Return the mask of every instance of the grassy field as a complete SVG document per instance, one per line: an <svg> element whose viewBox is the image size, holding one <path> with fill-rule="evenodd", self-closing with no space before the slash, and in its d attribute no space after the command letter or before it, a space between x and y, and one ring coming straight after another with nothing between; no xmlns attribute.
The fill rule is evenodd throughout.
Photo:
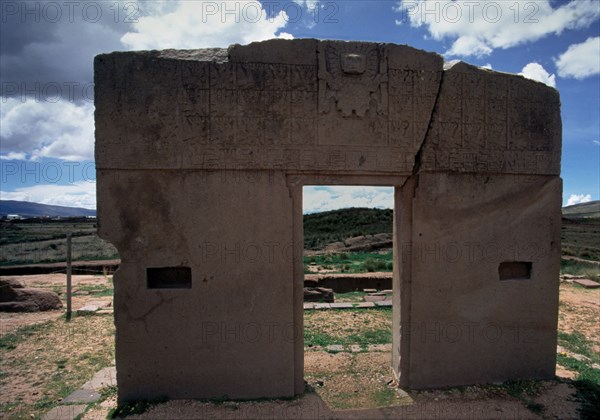
<svg viewBox="0 0 600 420"><path fill-rule="evenodd" d="M354 273L377 272L393 272L392 251L384 253L368 253L364 252L344 253L331 253L304 257L305 273L315 273L308 268L312 265L318 266L325 270L332 270L337 273Z"/></svg>
<svg viewBox="0 0 600 420"><path fill-rule="evenodd" d="M64 398L91 378L100 369L114 364L114 323L111 315L96 315L92 316L75 316L68 324L64 319L23 327L0 338L0 387L4 390L0 402L0 413L4 413L8 418L37 418L55 406Z"/></svg>
<svg viewBox="0 0 600 420"><path fill-rule="evenodd" d="M73 237L73 246L74 260L93 260L118 258L117 250L110 244L98 238L96 234L96 221L88 219L66 219L58 221L40 219L20 221L0 222L0 265L24 264L65 261L65 235L70 232ZM304 215L304 234L305 250L320 250L328 244L339 242L351 237L392 232L393 211L389 210L351 208ZM563 218L562 235L562 255L600 262L600 218L595 217L575 218ZM305 258L305 264L314 263L318 265L334 267L337 272L351 273L375 271L391 271L391 254L363 253L340 253Z"/></svg>
<svg viewBox="0 0 600 420"><path fill-rule="evenodd" d="M307 311L304 317L305 324L304 333L304 342L306 347L319 346L325 347L329 345L346 345L359 344L364 351L368 345L377 344L391 344L392 336L391 326L392 318L392 308L376 308L367 310L361 309L351 309L336 311L325 311L321 310Z"/></svg>
<svg viewBox="0 0 600 420"><path fill-rule="evenodd" d="M109 259L118 258L117 250L110 244L99 238L96 233L96 222L84 219L73 219L57 221L37 219L24 221L0 222L0 265L10 265L44 263L65 261L66 255L66 234L70 233L73 237L72 244L73 260L79 261Z"/></svg>
<svg viewBox="0 0 600 420"><path fill-rule="evenodd" d="M20 221L0 222L0 245L53 240L56 239L64 239L66 234L71 233L73 237L91 235L96 233L96 223L94 220L75 218L74 219L62 220L31 219Z"/></svg>
<svg viewBox="0 0 600 420"><path fill-rule="evenodd" d="M600 218L563 219L562 231L561 238L562 254L568 256L572 256L588 260L600 261Z"/></svg>

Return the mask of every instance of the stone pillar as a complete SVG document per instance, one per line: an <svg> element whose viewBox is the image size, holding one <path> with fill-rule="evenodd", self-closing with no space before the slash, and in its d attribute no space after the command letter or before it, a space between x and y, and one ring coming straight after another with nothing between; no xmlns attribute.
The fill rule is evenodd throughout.
<svg viewBox="0 0 600 420"><path fill-rule="evenodd" d="M294 305L294 263L293 259L294 207L283 173L152 171L100 171L98 175L100 235L118 247L123 263L115 275L115 306L117 369L120 401L162 397L175 398L250 398L292 396L297 392L296 370L302 342L294 338L295 318L298 312Z"/></svg>

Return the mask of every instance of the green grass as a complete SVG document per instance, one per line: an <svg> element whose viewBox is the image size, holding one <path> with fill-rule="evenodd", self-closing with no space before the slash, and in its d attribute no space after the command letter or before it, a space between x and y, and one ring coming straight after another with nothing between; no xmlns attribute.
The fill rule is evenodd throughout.
<svg viewBox="0 0 600 420"><path fill-rule="evenodd" d="M565 259L561 259L561 266L560 270L562 274L568 274L573 275L584 276L588 278L593 280L598 278L597 276L600 272L600 265L581 261Z"/></svg>
<svg viewBox="0 0 600 420"><path fill-rule="evenodd" d="M385 387L374 392L373 397L375 404L380 407L384 407L391 406L395 404L397 400L397 395L398 395L396 390L390 387Z"/></svg>
<svg viewBox="0 0 600 420"><path fill-rule="evenodd" d="M558 331L558 344L570 352L585 356L589 360L579 360L564 354L558 354L557 359L558 363L566 368L578 372L577 379L572 382L577 390L576 396L582 404L580 415L582 419L595 419L600 418L600 369L593 368L592 363L600 364L600 354L592 351L592 344L579 332L567 333Z"/></svg>
<svg viewBox="0 0 600 420"><path fill-rule="evenodd" d="M87 381L100 369L111 365L114 357L114 323L111 316L97 315L83 317L75 316L68 323L62 318L40 324L20 328L0 338L0 371L5 372L0 378L0 388L9 390L12 377L19 376L35 390L36 398L27 403L23 399L23 392L30 392L23 390L13 390L12 398L20 403L13 407L3 406L4 411L11 409L11 417L28 417L36 418L58 405L60 401Z"/></svg>
<svg viewBox="0 0 600 420"><path fill-rule="evenodd" d="M339 293L335 293L335 301L338 302L348 302L353 303L364 302L364 298L367 294L363 291L352 291L354 292Z"/></svg>
<svg viewBox="0 0 600 420"><path fill-rule="evenodd" d="M383 254L377 253L357 252L343 253L330 253L304 257L305 273L313 273L308 270L308 266L315 264L339 273L362 273L378 271L389 272L393 271L393 253L392 251Z"/></svg>
<svg viewBox="0 0 600 420"><path fill-rule="evenodd" d="M576 257L588 260L600 261L600 226L600 218L575 219L563 219L561 234L561 246L562 254Z"/></svg>
<svg viewBox="0 0 600 420"><path fill-rule="evenodd" d="M349 335L347 339L347 343L342 344L359 344L363 349L370 345L383 344L388 344L392 342L392 331L388 328L384 328L386 329L368 330L362 333Z"/></svg>
<svg viewBox="0 0 600 420"><path fill-rule="evenodd" d="M388 344L392 342L391 318L393 309L385 307L380 308L364 309L348 309L337 312L349 322L340 321L340 327L327 333L321 326L325 319L327 314L317 311L309 311L305 314L304 343L305 347L320 346L325 347L331 345L342 345L346 346L356 344L360 345L363 350L369 345L384 344ZM379 319L384 321L375 325L364 316L368 314L374 315ZM354 320L356 318L362 321L350 324L350 320Z"/></svg>
<svg viewBox="0 0 600 420"><path fill-rule="evenodd" d="M508 394L522 401L526 408L537 414L542 414L545 409L543 405L535 402L532 398L540 395L544 387L543 382L532 380L516 380L506 382L503 384Z"/></svg>
<svg viewBox="0 0 600 420"><path fill-rule="evenodd" d="M118 418L125 418L129 416L138 414L142 414L146 412L155 405L167 402L169 398L163 397L154 399L135 401L118 406L117 408L110 411L107 417L111 419Z"/></svg>
<svg viewBox="0 0 600 420"><path fill-rule="evenodd" d="M72 256L74 261L81 261L118 258L118 252L112 245L99 238L96 233L96 222L92 220L68 219L57 221L38 219L33 221L5 222L0 222L0 266L58 262L66 260L66 234L70 233L72 237Z"/></svg>
<svg viewBox="0 0 600 420"><path fill-rule="evenodd" d="M22 327L12 332L6 334L0 337L0 351L8 351L16 349L17 345L22 342L26 340L34 337L38 334L46 330L52 323L52 321L42 323L23 327Z"/></svg>
<svg viewBox="0 0 600 420"><path fill-rule="evenodd" d="M114 290L111 285L100 284L102 285L82 285L77 287L77 291L72 294L76 295L80 295L80 292L89 292L90 296L100 297L107 296L113 296Z"/></svg>
<svg viewBox="0 0 600 420"><path fill-rule="evenodd" d="M305 249L321 249L326 245L335 242L342 242L347 238L365 235L371 235L381 233L392 233L393 210L389 209L348 208L343 209L304 215L304 241Z"/></svg>

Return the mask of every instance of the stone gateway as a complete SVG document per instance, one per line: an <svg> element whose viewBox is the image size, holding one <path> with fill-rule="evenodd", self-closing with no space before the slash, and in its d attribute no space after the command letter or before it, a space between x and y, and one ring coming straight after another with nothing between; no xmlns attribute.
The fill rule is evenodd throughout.
<svg viewBox="0 0 600 420"><path fill-rule="evenodd" d="M392 369L402 386L416 389L555 376L562 188L560 176L561 138L560 99L556 90L522 77L490 71L459 62L445 64L440 56L402 45L303 39L268 41L223 49L118 52L95 57L96 152L99 235L117 246L123 262L115 275L116 358L119 401L156 398L230 398L289 397L303 392L303 249L302 186L307 185L382 185L395 187Z"/></svg>

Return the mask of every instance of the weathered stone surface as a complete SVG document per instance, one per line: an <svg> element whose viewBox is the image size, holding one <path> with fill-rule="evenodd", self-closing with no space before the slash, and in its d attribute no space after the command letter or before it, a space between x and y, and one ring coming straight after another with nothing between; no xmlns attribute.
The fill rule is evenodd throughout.
<svg viewBox="0 0 600 420"><path fill-rule="evenodd" d="M412 323L402 326L411 333L396 337L410 347L408 360L400 359L400 382L419 388L475 383L484 375L489 382L502 382L516 376L546 379L554 377L560 255L560 238L562 187L559 177L543 176L516 176L473 174L448 173L421 173L414 184L406 185L406 194L415 198L401 201L402 212L412 213L412 224L399 234L411 244L410 254L404 254L403 266L412 268L399 282L401 299L410 299ZM529 279L500 280L499 265L507 261L521 261L532 263Z"/></svg>
<svg viewBox="0 0 600 420"><path fill-rule="evenodd" d="M35 312L59 309L63 306L58 295L53 291L30 288L25 288L22 283L14 279L6 279L0 278L0 311L9 312Z"/></svg>
<svg viewBox="0 0 600 420"><path fill-rule="evenodd" d="M370 308L375 307L375 304L372 302L359 302L355 304L357 308Z"/></svg>
<svg viewBox="0 0 600 420"><path fill-rule="evenodd" d="M92 379L82 385L81 389L85 390L89 390L98 391L104 387L113 386L117 386L116 377L116 368L112 366L110 367L106 367L97 372L92 378Z"/></svg>
<svg viewBox="0 0 600 420"><path fill-rule="evenodd" d="M365 302L377 302L381 301L386 300L386 295L368 295L364 297Z"/></svg>
<svg viewBox="0 0 600 420"><path fill-rule="evenodd" d="M326 302L330 303L334 302L334 294L332 289L325 288L321 287L304 287L304 302Z"/></svg>
<svg viewBox="0 0 600 420"><path fill-rule="evenodd" d="M539 82L507 74L494 72L460 62L445 71L431 125L424 143L420 169L426 171L451 171L473 173L537 174L556 175L560 174L561 138L562 128L560 114L560 99L557 91Z"/></svg>
<svg viewBox="0 0 600 420"><path fill-rule="evenodd" d="M348 302L341 302L337 303L330 303L330 307L333 309L349 309L353 308L353 304Z"/></svg>
<svg viewBox="0 0 600 420"><path fill-rule="evenodd" d="M97 134L107 139L97 143L96 163L98 168L213 169L290 169L306 172L354 171L360 173L411 173L416 152L422 143L434 105L443 69L441 56L404 46L385 44L306 40L272 40L245 46L234 45L228 50L215 50L115 53L96 57L96 106L98 114ZM349 57L357 57L361 64L356 70L349 67ZM174 97L177 108L172 109ZM104 132L117 135L104 136Z"/></svg>
<svg viewBox="0 0 600 420"><path fill-rule="evenodd" d="M178 399L202 396L213 399L227 394L232 398L291 395L295 392L294 359L296 350L302 352L302 340L296 340L289 327L294 324L293 298L298 297L302 314L302 282L297 292L290 280L293 276L291 240L293 203L283 173L256 178L254 173L191 172L184 175L161 171L101 171L98 210L101 215L99 234L118 246L122 262L114 277L114 304L116 331L116 362L119 399L126 400L165 396ZM151 289L147 287L146 267L173 267L188 266L191 270L191 289ZM244 229L237 224L243 218Z"/></svg>
<svg viewBox="0 0 600 420"><path fill-rule="evenodd" d="M60 405L52 409L42 416L41 417L42 420L71 420L76 418L82 414L88 406L85 404L76 404L74 405Z"/></svg>
<svg viewBox="0 0 600 420"><path fill-rule="evenodd" d="M115 275L116 358L119 401L159 398L248 398L289 396L303 392L303 341L302 186L307 185L386 185L395 187L393 297L393 338L392 367L403 387L423 388L554 376L560 239L561 182L560 177L561 128L559 96L556 90L518 76L482 70L463 63L444 66L441 56L404 46L358 42L303 40L273 40L227 49L116 53L95 57L96 149L99 234L118 248L123 261ZM370 284L345 285L352 290L389 289L389 275ZM330 303L315 303L313 308L332 308ZM356 306L375 307L371 301Z"/></svg>
<svg viewBox="0 0 600 420"><path fill-rule="evenodd" d="M100 399L100 394L96 391L84 389L78 389L62 400L63 403L89 403L94 402Z"/></svg>
<svg viewBox="0 0 600 420"><path fill-rule="evenodd" d="M586 288L600 288L600 283L587 279L576 279L572 282L575 283Z"/></svg>

